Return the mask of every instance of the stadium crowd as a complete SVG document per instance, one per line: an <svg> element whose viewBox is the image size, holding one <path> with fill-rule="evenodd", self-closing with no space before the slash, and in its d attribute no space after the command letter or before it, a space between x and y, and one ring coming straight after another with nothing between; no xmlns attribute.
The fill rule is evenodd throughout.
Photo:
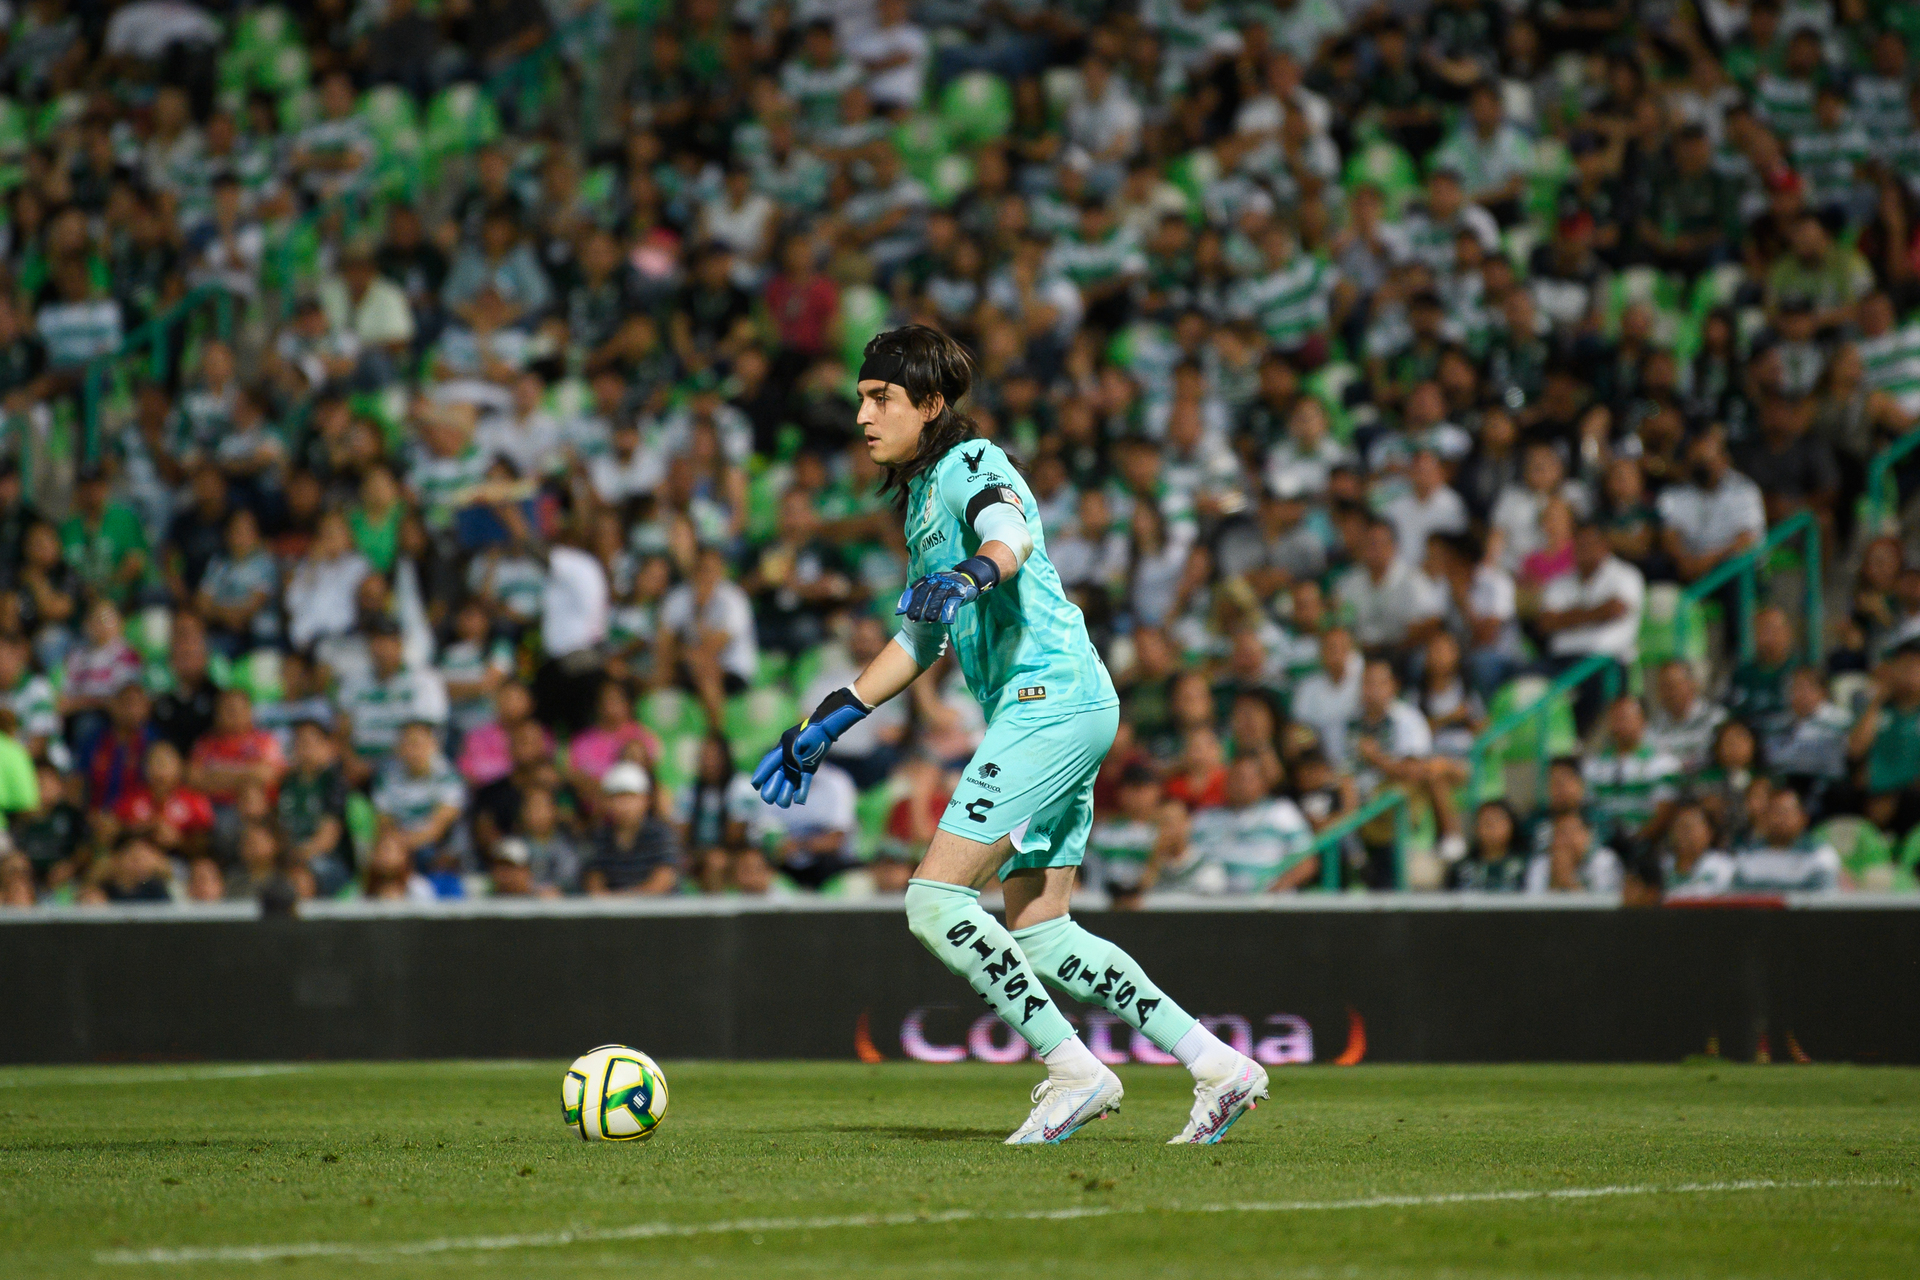
<svg viewBox="0 0 1920 1280"><path fill-rule="evenodd" d="M1165 891L1231 894L1330 886L1678 896L1910 887L1920 804L1920 558L1867 476L1920 410L1920 103L1911 59L1920 9L1894 0L373 0L211 8L181 0L15 0L0 57L0 407L0 807L8 815L0 903L900 890L978 738L982 718L955 675L938 670L841 739L802 808L762 806L741 775L785 726L887 644L905 565L899 527L855 429L851 371L871 334L904 322L938 325L977 353L973 417L1025 467L1056 563L1123 693L1122 730L1101 777L1086 885L1124 906ZM1770 557L1749 631L1733 588L1683 593L1805 512L1826 556ZM1474 751L1476 734L1594 654L1607 662L1514 751ZM1395 787L1411 802L1303 859L1315 836ZM1811 572L1826 624L1798 605Z"/></svg>

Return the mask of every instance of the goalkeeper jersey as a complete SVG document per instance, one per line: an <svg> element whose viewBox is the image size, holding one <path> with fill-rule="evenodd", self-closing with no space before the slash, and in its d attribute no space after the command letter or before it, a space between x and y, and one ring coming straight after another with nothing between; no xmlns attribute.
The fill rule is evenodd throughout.
<svg viewBox="0 0 1920 1280"><path fill-rule="evenodd" d="M1000 447L983 439L961 442L909 484L905 534L909 552L909 581L949 569L976 554L983 541L973 523L990 505L1009 504L1022 513L1034 548L1019 573L962 608L950 628L908 623L900 638L924 668L939 656L942 629L969 688L991 722L1000 711L1020 705L1032 713L1053 714L1117 704L1118 700L1110 677L1088 635L1079 609L1070 602L1047 554L1036 499Z"/></svg>

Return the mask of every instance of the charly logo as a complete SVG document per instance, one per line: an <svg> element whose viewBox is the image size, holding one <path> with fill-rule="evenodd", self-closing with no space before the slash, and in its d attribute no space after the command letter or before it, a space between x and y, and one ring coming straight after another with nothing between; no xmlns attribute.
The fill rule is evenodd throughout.
<svg viewBox="0 0 1920 1280"><path fill-rule="evenodd" d="M1012 1063L1029 1057L1028 1042L992 1013L969 1020L966 1012L950 1006L921 1006L910 1011L900 1025L900 1048L907 1058L921 1062L952 1063L970 1058L989 1063ZM1234 1014L1203 1015L1197 1020L1239 1052L1269 1066L1310 1063L1316 1059L1313 1032L1306 1020L1296 1015L1275 1012L1262 1020ZM1177 1058L1156 1048L1147 1036L1111 1013L1090 1009L1081 1014L1064 1016L1078 1027L1090 1052L1109 1066L1130 1062L1160 1065L1176 1064ZM1360 1061L1351 1042L1339 1061Z"/></svg>
<svg viewBox="0 0 1920 1280"><path fill-rule="evenodd" d="M995 802L989 799L977 798L968 802L965 807L968 816L971 820L984 824L988 819L987 811L994 807Z"/></svg>

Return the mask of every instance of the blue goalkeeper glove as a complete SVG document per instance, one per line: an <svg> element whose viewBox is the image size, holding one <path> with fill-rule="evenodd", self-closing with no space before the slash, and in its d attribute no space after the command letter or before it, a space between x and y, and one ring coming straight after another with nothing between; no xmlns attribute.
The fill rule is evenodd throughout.
<svg viewBox="0 0 1920 1280"><path fill-rule="evenodd" d="M809 717L783 733L779 744L761 759L750 780L765 802L785 809L796 803L805 805L813 776L832 743L871 712L848 687L844 687L827 696Z"/></svg>
<svg viewBox="0 0 1920 1280"><path fill-rule="evenodd" d="M953 569L924 576L913 583L902 593L895 614L903 614L911 621L952 625L961 606L972 602L1000 581L1000 570L995 562L983 556L974 556L957 564Z"/></svg>

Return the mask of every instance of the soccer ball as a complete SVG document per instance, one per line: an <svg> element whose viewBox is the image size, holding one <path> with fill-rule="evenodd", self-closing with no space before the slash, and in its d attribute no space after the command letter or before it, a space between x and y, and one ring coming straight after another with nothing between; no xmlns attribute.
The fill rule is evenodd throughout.
<svg viewBox="0 0 1920 1280"><path fill-rule="evenodd" d="M646 1054L623 1045L602 1046L577 1059L568 1069L562 1085L563 1121L577 1132L582 1141L602 1140L623 1141L645 1140L651 1137L666 1112L668 1097L667 1084L659 1066Z"/></svg>

